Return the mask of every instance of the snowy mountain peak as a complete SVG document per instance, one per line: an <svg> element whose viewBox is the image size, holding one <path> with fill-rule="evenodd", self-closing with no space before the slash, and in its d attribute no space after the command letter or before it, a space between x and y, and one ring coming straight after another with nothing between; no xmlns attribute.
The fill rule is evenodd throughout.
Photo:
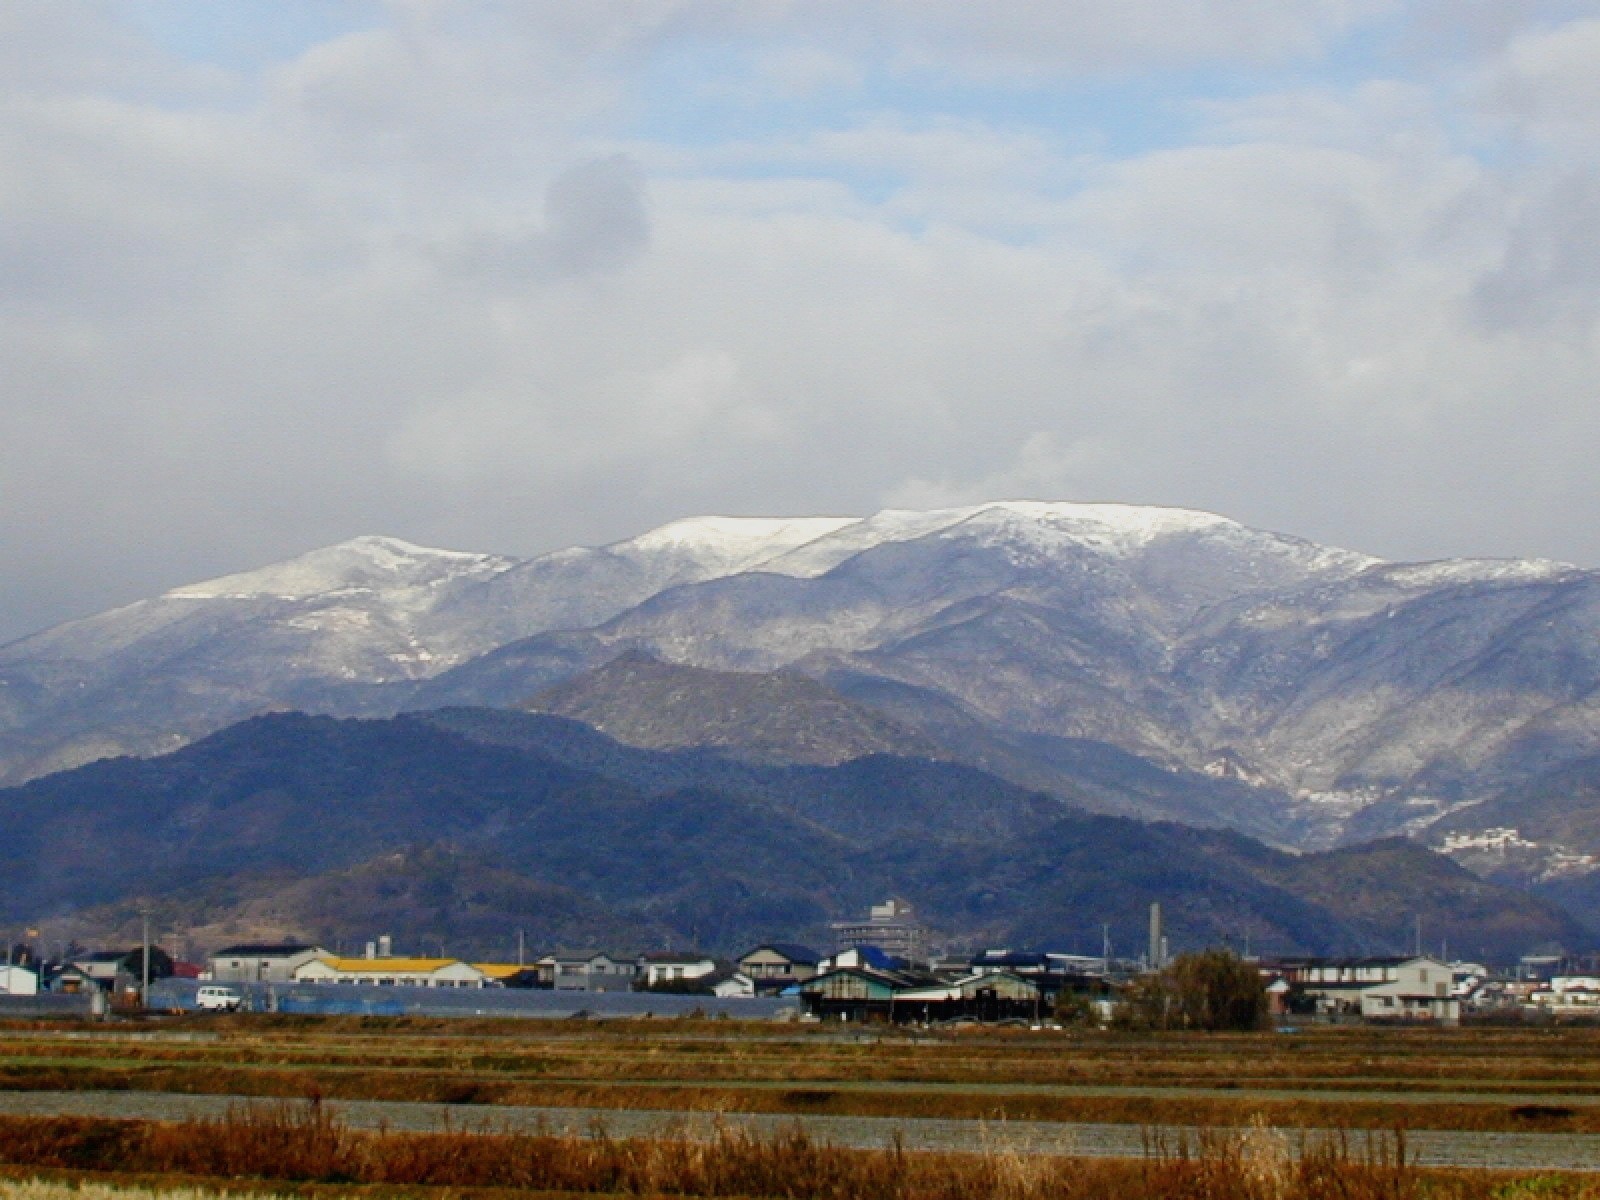
<svg viewBox="0 0 1600 1200"><path fill-rule="evenodd" d="M728 517L711 515L677 520L607 548L613 552L639 556L676 552L732 571L751 569L766 561L860 521L855 517L811 517L787 518Z"/></svg>
<svg viewBox="0 0 1600 1200"><path fill-rule="evenodd" d="M172 599L268 598L301 599L352 589L407 587L430 585L462 577L485 578L509 567L516 561L491 555L426 548L392 537L367 535L318 549L279 563L181 587L165 594Z"/></svg>

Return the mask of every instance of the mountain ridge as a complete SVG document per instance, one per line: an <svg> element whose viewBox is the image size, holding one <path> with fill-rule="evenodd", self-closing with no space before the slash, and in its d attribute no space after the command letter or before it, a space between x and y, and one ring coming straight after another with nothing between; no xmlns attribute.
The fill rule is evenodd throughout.
<svg viewBox="0 0 1600 1200"><path fill-rule="evenodd" d="M392 930L415 940L454 939L455 953L494 953L529 916L520 905L549 905L548 937L581 941L626 935L736 952L767 938L826 940L829 924L891 894L907 896L947 943L1095 948L1105 922L1121 947L1139 946L1149 902L1162 901L1176 948L1247 936L1264 952L1376 953L1402 945L1418 911L1459 949L1505 961L1540 941L1583 939L1581 927L1550 905L1483 881L1418 845L1338 850L1343 868L1328 869L1329 856L1287 854L1235 833L1089 814L956 763L873 755L835 766L767 766L729 761L705 750L664 752L627 747L569 719L493 710L455 710L375 720L283 714L253 718L161 758L109 760L0 792L0 864L10 882L0 906L7 919L85 931L84 921L125 919L130 905L156 899L172 922L216 932L263 927L278 913L278 933L331 934L352 943Z"/></svg>
<svg viewBox="0 0 1600 1200"><path fill-rule="evenodd" d="M1130 813L1228 825L1308 849L1397 833L1424 836L1431 823L1600 752L1600 574L1561 563L1483 559L1401 564L1248 527L1216 514L1141 506L1008 501L924 512L889 510L864 518L689 518L612 544L519 559L422 549L394 539L364 538L58 627L0 648L0 782L15 782L113 753L158 753L253 714L282 708L368 717L451 704L511 704L635 653L688 669L845 680L885 718L956 753L1066 794L1119 753L1145 782L1104 796Z"/></svg>

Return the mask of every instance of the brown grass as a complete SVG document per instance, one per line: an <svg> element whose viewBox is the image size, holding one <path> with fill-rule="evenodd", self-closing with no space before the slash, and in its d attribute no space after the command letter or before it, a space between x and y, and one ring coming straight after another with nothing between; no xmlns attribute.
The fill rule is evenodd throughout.
<svg viewBox="0 0 1600 1200"><path fill-rule="evenodd" d="M1097 1122L1143 1125L1241 1126L1256 1120L1286 1128L1419 1129L1474 1131L1600 1133L1600 1105L1502 1104L1475 1102L1410 1103L1402 1093L1393 1099L1287 1098L1243 1091L1236 1097L1151 1095L1074 1095L824 1087L759 1088L700 1084L646 1084L519 1081L444 1072L336 1072L205 1066L161 1067L135 1066L128 1068L0 1067L0 1087L16 1090L89 1090L293 1098L315 1093L342 1100L413 1101L453 1104L880 1117Z"/></svg>
<svg viewBox="0 0 1600 1200"><path fill-rule="evenodd" d="M497 1188L614 1196L780 1197L801 1200L1284 1200L1480 1200L1525 1195L1594 1200L1600 1187L1576 1176L1546 1176L1531 1182L1476 1174L1423 1172L1406 1161L1403 1140L1381 1139L1357 1149L1348 1137L1327 1139L1294 1149L1281 1134L1259 1124L1241 1134L1205 1134L1185 1143L1150 1146L1150 1157L1140 1162L1068 1159L1026 1155L1000 1145L973 1156L908 1153L897 1144L878 1150L846 1150L819 1143L797 1128L766 1137L717 1124L702 1138L613 1139L598 1131L586 1138L543 1134L357 1132L340 1125L320 1103L240 1108L221 1121L172 1124L56 1118L0 1118L0 1160L40 1168L173 1175L202 1180L298 1181L438 1189Z"/></svg>
<svg viewBox="0 0 1600 1200"><path fill-rule="evenodd" d="M20 1067L134 1065L198 1065L370 1071L466 1071L491 1077L599 1082L644 1080L733 1083L772 1080L1074 1084L1246 1087L1271 1082L1320 1089L1360 1088L1377 1078L1394 1091L1445 1090L1490 1079L1500 1086L1600 1091L1600 1037L1593 1030L1333 1030L1300 1035L1182 1036L1167 1035L940 1033L915 1043L894 1032L861 1041L829 1041L833 1031L740 1026L735 1023L626 1022L584 1023L575 1030L561 1022L464 1022L453 1032L438 1022L369 1018L314 1019L249 1016L171 1026L220 1039L190 1044L130 1039L119 1042L0 1038L0 1056Z"/></svg>

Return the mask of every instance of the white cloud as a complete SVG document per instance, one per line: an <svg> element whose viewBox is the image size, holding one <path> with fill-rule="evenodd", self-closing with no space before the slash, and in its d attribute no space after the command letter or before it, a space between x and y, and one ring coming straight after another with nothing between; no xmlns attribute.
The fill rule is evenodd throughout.
<svg viewBox="0 0 1600 1200"><path fill-rule="evenodd" d="M54 21L47 5L5 10L21 83L0 95L0 504L0 557L12 630L366 531L511 553L616 537L690 511L828 512L1017 495L1181 503L1389 554L1538 553L1600 562L1600 537L1570 515L1595 508L1600 271L1589 234L1600 214L1588 146L1590 22L1523 24L1488 38L1469 67L1347 84L1329 75L1192 97L1167 140L1115 155L1092 130L1054 121L1054 102L1089 72L1189 95L1152 64L1294 60L1399 7L1391 3L841 4L709 3L475 5L450 1L392 6L393 15L249 77L196 66L187 75L109 20ZM659 91L712 49L733 64L731 79L682 99ZM1001 70L1044 101L968 104L972 80ZM1480 121L1492 115L1516 145L1482 154ZM881 87L885 58L918 75L916 88ZM701 128L674 125L715 103L740 106ZM649 102L684 102L656 123Z"/></svg>
<svg viewBox="0 0 1600 1200"><path fill-rule="evenodd" d="M1575 140L1593 150L1600 142L1600 17L1590 17L1553 27L1524 32L1512 40L1500 60L1490 72L1486 88L1490 102L1525 131L1538 138L1561 143Z"/></svg>

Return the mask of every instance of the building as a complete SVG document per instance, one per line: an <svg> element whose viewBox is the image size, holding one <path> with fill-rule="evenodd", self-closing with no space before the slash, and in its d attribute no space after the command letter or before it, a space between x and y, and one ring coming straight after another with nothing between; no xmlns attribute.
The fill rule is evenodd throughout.
<svg viewBox="0 0 1600 1200"><path fill-rule="evenodd" d="M819 972L821 957L815 950L803 945L791 943L768 943L760 945L740 956L737 962L737 969L751 979L758 992L780 991L815 977Z"/></svg>
<svg viewBox="0 0 1600 1200"><path fill-rule="evenodd" d="M601 992L630 991L639 970L634 962L614 958L604 953L591 953L574 956L555 956L553 985L556 990Z"/></svg>
<svg viewBox="0 0 1600 1200"><path fill-rule="evenodd" d="M638 980L646 989L664 985L687 982L711 976L718 970L716 960L703 955L669 953L642 954L637 964Z"/></svg>
<svg viewBox="0 0 1600 1200"><path fill-rule="evenodd" d="M891 954L873 945L858 945L841 951L818 962L817 975L848 967L866 967L881 971L909 971L912 965L909 960ZM967 974L965 970L956 974Z"/></svg>
<svg viewBox="0 0 1600 1200"><path fill-rule="evenodd" d="M517 989L533 989L549 986L542 982L542 975L536 964L487 963L481 962L471 964L486 976L486 986L496 986Z"/></svg>
<svg viewBox="0 0 1600 1200"><path fill-rule="evenodd" d="M927 930L915 920L912 906L902 899L892 898L883 903L871 906L866 920L837 922L832 925L840 951L862 946L874 946L893 956L911 962L925 962L927 957Z"/></svg>
<svg viewBox="0 0 1600 1200"><path fill-rule="evenodd" d="M974 974L1005 972L1018 976L1032 983L1038 990L1046 1004L1053 1007L1062 995L1071 994L1104 1008L1109 1008L1112 996L1104 959L1054 953L990 948L972 956L968 970Z"/></svg>
<svg viewBox="0 0 1600 1200"><path fill-rule="evenodd" d="M896 992L929 982L902 974L860 966L847 966L820 974L799 985L799 992L807 1011L815 1016L851 1021L864 1021L872 1019L893 1019Z"/></svg>
<svg viewBox="0 0 1600 1200"><path fill-rule="evenodd" d="M1600 1015L1600 978L1592 976L1554 976L1547 986L1540 986L1528 994L1526 1003L1533 1010L1559 1016L1583 1016L1592 1017Z"/></svg>
<svg viewBox="0 0 1600 1200"><path fill-rule="evenodd" d="M940 980L927 976L860 965L838 967L801 984L799 990L807 1011L818 1017L858 1021L926 1022L956 1020L1039 1019L1047 1005L1036 983L1006 970L975 972L955 980Z"/></svg>
<svg viewBox="0 0 1600 1200"><path fill-rule="evenodd" d="M1367 1019L1425 1021L1455 1024L1460 1018L1460 999L1452 994L1453 972L1448 964L1427 956L1334 959L1316 958L1281 960L1271 966L1289 984L1288 1005L1292 1011L1337 1016L1359 1016Z"/></svg>
<svg viewBox="0 0 1600 1200"><path fill-rule="evenodd" d="M985 1021L1012 1019L1038 1020L1049 1006L1036 980L1028 979L1008 970L990 970L977 972L947 983L898 990L894 998L894 1019L930 1021L963 1019Z"/></svg>
<svg viewBox="0 0 1600 1200"><path fill-rule="evenodd" d="M241 943L222 948L207 957L207 977L214 982L225 983L245 982L286 983L293 981L299 969L314 959L331 961L336 957L317 946L304 943Z"/></svg>
<svg viewBox="0 0 1600 1200"><path fill-rule="evenodd" d="M0 995L29 996L39 994L39 976L32 966L8 964L0 967Z"/></svg>
<svg viewBox="0 0 1600 1200"><path fill-rule="evenodd" d="M137 991L142 985L144 978L144 953L141 949L95 952L75 957L68 963L85 986L91 984L101 990L118 994ZM173 974L173 962L169 955L157 945L150 946L149 977L152 981L169 977ZM61 990L70 990L66 985Z"/></svg>
<svg viewBox="0 0 1600 1200"><path fill-rule="evenodd" d="M712 994L720 998L751 998L757 994L754 981L745 973L738 971L719 971L708 979Z"/></svg>
<svg viewBox="0 0 1600 1200"><path fill-rule="evenodd" d="M365 957L361 958L310 958L295 971L292 983L348 983L378 986L407 986L448 988L479 988L496 985L484 971L471 964L448 958Z"/></svg>

